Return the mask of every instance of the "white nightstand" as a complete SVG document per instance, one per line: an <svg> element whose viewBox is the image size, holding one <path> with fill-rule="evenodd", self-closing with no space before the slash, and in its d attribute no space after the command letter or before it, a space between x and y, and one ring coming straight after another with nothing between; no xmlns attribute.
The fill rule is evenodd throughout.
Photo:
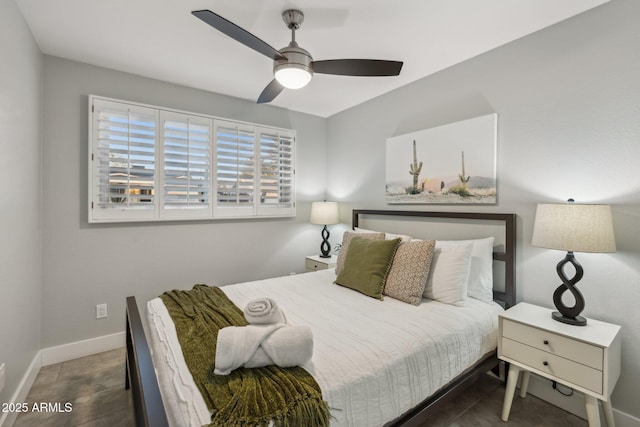
<svg viewBox="0 0 640 427"><path fill-rule="evenodd" d="M337 256L333 256L333 255L329 258L323 258L318 255L314 255L305 257L305 268L307 272L315 271L333 268L336 266Z"/></svg>
<svg viewBox="0 0 640 427"><path fill-rule="evenodd" d="M589 319L586 326L577 326L565 324L552 319L551 314L552 310L526 303L519 303L499 316L498 358L510 363L502 413L502 420L507 422L519 373L523 372L520 396L525 397L531 371L532 372L585 393L586 410L590 427L600 427L598 400L601 400L608 427L614 426L610 396L620 374L620 363L621 349L620 326Z"/></svg>

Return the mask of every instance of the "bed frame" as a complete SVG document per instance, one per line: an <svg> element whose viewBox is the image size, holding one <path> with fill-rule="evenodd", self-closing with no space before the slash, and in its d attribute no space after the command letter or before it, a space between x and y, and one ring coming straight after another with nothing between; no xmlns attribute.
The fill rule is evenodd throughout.
<svg viewBox="0 0 640 427"><path fill-rule="evenodd" d="M139 427L168 427L168 423L141 317L135 297L131 296L126 298L126 389L132 390L136 424ZM504 291L494 291L494 299L507 309L515 304L515 269L516 215L495 213L447 212L403 211L387 210L359 210L352 211L352 227L359 226L361 216L373 216L414 217L478 221L498 221L504 225L505 244L503 252L494 252L493 260L505 262ZM487 355L473 366L414 408L386 425L389 426L415 426L424 425L441 405L462 392L482 374L497 367L499 362L495 351Z"/></svg>

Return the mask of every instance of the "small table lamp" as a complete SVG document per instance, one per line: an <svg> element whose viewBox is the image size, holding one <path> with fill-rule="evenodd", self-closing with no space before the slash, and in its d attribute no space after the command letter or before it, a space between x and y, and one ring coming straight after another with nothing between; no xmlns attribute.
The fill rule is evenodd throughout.
<svg viewBox="0 0 640 427"><path fill-rule="evenodd" d="M339 214L337 202L325 202L313 202L311 208L310 223L324 226L321 233L323 241L320 247L321 249L321 253L320 257L325 258L329 258L331 257L330 253L331 247L328 241L330 234L326 225L339 224Z"/></svg>
<svg viewBox="0 0 640 427"><path fill-rule="evenodd" d="M575 285L583 277L583 268L575 259L573 252L610 253L616 250L610 207L609 205L581 204L573 204L573 199L569 199L569 204L538 204L536 212L532 241L532 245L551 249L564 250L568 251L566 257L557 264L556 270L563 283L553 293L553 300L558 311L551 314L555 320L568 324L582 326L586 325L586 319L578 314L584 309L584 298ZM572 292L576 304L572 307L565 306L562 300L562 294L567 290ZM575 275L569 280L564 273L563 268L567 263L571 263L575 269Z"/></svg>

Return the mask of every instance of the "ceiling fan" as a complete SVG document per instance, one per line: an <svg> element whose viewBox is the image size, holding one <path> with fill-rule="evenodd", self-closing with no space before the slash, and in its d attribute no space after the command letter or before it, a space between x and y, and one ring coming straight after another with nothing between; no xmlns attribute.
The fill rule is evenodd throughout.
<svg viewBox="0 0 640 427"><path fill-rule="evenodd" d="M258 98L258 103L268 103L281 93L284 88L297 89L304 87L311 79L314 73L353 76L398 76L404 62L368 59L341 59L314 61L310 53L298 45L295 40L295 32L300 26L305 18L300 10L285 10L281 16L292 33L292 39L288 46L277 50L254 35L210 10L192 11L193 15L228 36L250 48L274 60L274 79L267 85Z"/></svg>

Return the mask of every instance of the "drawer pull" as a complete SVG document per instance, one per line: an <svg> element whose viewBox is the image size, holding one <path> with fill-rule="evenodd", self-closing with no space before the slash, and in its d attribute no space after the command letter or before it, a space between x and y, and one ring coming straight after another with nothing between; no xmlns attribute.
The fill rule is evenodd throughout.
<svg viewBox="0 0 640 427"><path fill-rule="evenodd" d="M544 340L543 343L543 344L548 345L549 343L549 341L548 340Z"/></svg>
<svg viewBox="0 0 640 427"><path fill-rule="evenodd" d="M546 366L550 365L549 364L547 361L543 361L543 365Z"/></svg>

